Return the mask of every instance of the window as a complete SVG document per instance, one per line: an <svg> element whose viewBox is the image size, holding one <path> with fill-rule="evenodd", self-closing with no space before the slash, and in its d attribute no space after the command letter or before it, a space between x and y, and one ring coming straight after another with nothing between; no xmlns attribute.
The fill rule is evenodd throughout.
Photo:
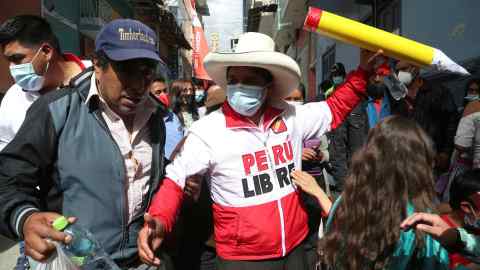
<svg viewBox="0 0 480 270"><path fill-rule="evenodd" d="M231 39L230 42L231 50L234 51L235 51L236 47L238 43L239 39L238 38L236 39Z"/></svg>
<svg viewBox="0 0 480 270"><path fill-rule="evenodd" d="M401 18L400 14L401 10L401 0L385 0L377 2L377 27L384 30L398 34L400 34ZM364 20L364 23L373 26L373 16L370 16Z"/></svg>
<svg viewBox="0 0 480 270"><path fill-rule="evenodd" d="M335 64L336 54L335 56L336 49L335 45L334 45L327 49L327 50L322 56L322 81L323 81L329 78L330 72L331 67Z"/></svg>
<svg viewBox="0 0 480 270"><path fill-rule="evenodd" d="M400 0L393 0L378 11L378 27L387 31L399 34L400 30L401 21L400 16L401 4Z"/></svg>

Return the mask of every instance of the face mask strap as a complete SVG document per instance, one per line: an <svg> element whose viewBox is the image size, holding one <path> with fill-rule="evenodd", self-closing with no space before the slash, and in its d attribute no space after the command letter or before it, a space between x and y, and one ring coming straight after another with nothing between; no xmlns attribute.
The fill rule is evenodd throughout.
<svg viewBox="0 0 480 270"><path fill-rule="evenodd" d="M43 45L41 45L32 59L31 58L30 65L31 63L33 67L33 62L39 54L41 50L43 47ZM49 63L50 63L48 60L44 71L42 75L40 76L44 76L47 72L49 67Z"/></svg>

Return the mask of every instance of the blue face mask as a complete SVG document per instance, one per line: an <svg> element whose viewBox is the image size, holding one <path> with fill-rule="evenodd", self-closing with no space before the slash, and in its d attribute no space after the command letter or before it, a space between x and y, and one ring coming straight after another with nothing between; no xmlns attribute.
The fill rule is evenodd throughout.
<svg viewBox="0 0 480 270"><path fill-rule="evenodd" d="M479 100L480 98L480 96L479 95L471 94L470 94L466 96L465 95L464 99L469 102Z"/></svg>
<svg viewBox="0 0 480 270"><path fill-rule="evenodd" d="M36 74L32 63L37 56L40 51L40 48L32 59L31 62L17 65L10 66L10 72L17 85L19 85L23 90L28 91L33 91L31 92L39 91L43 85L45 80L44 76ZM49 64L47 61L47 67L46 65L45 74L48 69Z"/></svg>
<svg viewBox="0 0 480 270"><path fill-rule="evenodd" d="M195 99L196 103L201 103L203 100L205 96L205 92L203 91L195 91Z"/></svg>
<svg viewBox="0 0 480 270"><path fill-rule="evenodd" d="M464 220L465 224L470 226L476 229L480 229L480 220L477 216L476 213L470 205L471 212L473 213L473 217L469 216L470 215L465 214Z"/></svg>
<svg viewBox="0 0 480 270"><path fill-rule="evenodd" d="M344 78L343 76L334 76L332 79L334 84L337 85L341 84L342 82L343 84Z"/></svg>
<svg viewBox="0 0 480 270"><path fill-rule="evenodd" d="M231 84L227 86L227 100L230 106L238 113L245 116L253 116L260 108L263 104L265 100L266 96L266 92L264 87L258 86L238 84Z"/></svg>

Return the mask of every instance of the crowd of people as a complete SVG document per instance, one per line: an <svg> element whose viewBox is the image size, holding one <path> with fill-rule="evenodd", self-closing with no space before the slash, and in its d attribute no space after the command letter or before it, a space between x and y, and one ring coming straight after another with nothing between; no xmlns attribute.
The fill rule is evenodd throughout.
<svg viewBox="0 0 480 270"><path fill-rule="evenodd" d="M0 24L0 46L15 83L6 93L0 105L0 234L21 243L17 270L36 269L37 265L55 257L55 242L70 243L70 236L53 228L52 222L61 216L90 231L109 255L121 269L203 269L235 270L247 269L480 269L480 182L480 79L469 78L462 105L457 107L449 89L423 75L419 67L401 60L387 58L382 52L360 51L358 67L348 73L341 62L331 68L329 79L321 83L323 101L307 102L299 66L292 58L275 50L275 42L264 34L249 32L240 36L234 53L208 53L203 64L212 81L181 79L172 81L157 75L157 65L164 65L158 54L156 33L137 20L119 19L106 24L96 36L94 56L86 61L62 51L55 33L42 17L21 14Z"/></svg>

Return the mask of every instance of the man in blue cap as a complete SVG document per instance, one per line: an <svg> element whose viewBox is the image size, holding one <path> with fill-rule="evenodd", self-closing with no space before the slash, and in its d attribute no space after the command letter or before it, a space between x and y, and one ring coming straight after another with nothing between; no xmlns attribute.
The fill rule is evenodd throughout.
<svg viewBox="0 0 480 270"><path fill-rule="evenodd" d="M71 82L68 88L50 93L39 98L31 107L16 137L0 154L0 233L14 240L25 239L25 253L36 261L46 261L56 248L48 239L61 242L70 242L70 236L52 229L52 222L61 215L69 217L71 221L90 231L119 266L126 269L149 269L139 261L137 253L137 233L143 225L143 215L163 176L165 129L162 119L165 112L156 100L149 95L148 87L160 59L156 47L157 41L155 33L145 25L135 20L122 19L113 21L103 27L97 37L93 67L80 74L77 79ZM167 270L168 262L160 267Z"/></svg>

